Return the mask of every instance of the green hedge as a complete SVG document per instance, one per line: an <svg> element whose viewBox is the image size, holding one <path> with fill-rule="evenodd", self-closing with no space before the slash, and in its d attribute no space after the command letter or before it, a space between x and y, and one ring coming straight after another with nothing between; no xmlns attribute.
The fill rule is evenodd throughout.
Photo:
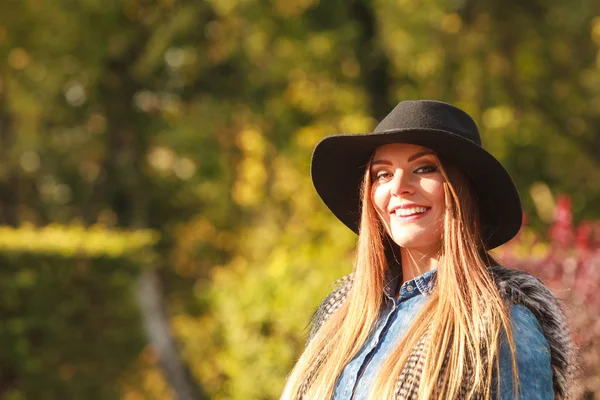
<svg viewBox="0 0 600 400"><path fill-rule="evenodd" d="M156 234L149 232L112 232L99 228L64 227L56 226L42 229L27 227L15 229L4 227L0 229L0 398L5 399L99 399L120 398L120 379L137 358L146 341L142 330L133 287L140 269L152 258L150 246L156 239Z"/></svg>

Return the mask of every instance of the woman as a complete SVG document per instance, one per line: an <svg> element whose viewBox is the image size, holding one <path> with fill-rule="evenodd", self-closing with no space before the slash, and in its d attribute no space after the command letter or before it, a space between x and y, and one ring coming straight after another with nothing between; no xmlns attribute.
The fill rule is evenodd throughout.
<svg viewBox="0 0 600 400"><path fill-rule="evenodd" d="M468 115L456 107L438 101L406 101L399 104L370 134L329 136L317 145L312 158L312 178L317 191L325 203L340 220L359 235L353 273L341 280L339 288L325 299L315 314L307 346L288 379L282 399L514 399L565 399L571 397L575 365L574 351L559 302L540 281L527 274L499 266L487 252L509 240L519 231L522 219L520 199L512 180L500 163L482 147L477 127Z"/></svg>

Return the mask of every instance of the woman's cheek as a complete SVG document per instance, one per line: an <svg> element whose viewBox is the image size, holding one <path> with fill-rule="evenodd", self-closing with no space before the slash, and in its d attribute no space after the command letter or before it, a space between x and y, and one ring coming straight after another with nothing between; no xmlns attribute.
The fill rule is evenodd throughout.
<svg viewBox="0 0 600 400"><path fill-rule="evenodd" d="M382 185L377 185L379 186L374 187L372 193L372 202L377 214L378 218L383 224L387 231L389 232L389 213L387 212L389 201L389 195L386 195L385 188L382 187Z"/></svg>

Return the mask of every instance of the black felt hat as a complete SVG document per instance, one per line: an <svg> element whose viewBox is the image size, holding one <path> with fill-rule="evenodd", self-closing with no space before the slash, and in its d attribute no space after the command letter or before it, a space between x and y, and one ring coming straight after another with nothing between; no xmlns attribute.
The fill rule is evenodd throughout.
<svg viewBox="0 0 600 400"><path fill-rule="evenodd" d="M451 162L467 174L478 194L483 239L487 249L492 249L506 242L515 236L522 224L522 210L519 195L510 176L501 163L482 147L480 135L476 125L470 116L460 109L445 102L426 100L400 102L378 125L372 133L360 134L343 134L327 136L318 143L313 153L311 167L312 180L317 192L335 216L357 234L360 221L360 187L368 161L377 147L388 143L404 143L422 146L435 151L443 162Z"/></svg>

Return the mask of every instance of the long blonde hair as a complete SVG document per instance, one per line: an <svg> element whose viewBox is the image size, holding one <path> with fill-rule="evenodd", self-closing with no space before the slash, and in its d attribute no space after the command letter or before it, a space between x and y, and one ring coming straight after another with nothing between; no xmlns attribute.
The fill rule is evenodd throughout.
<svg viewBox="0 0 600 400"><path fill-rule="evenodd" d="M435 398L453 399L458 397L471 399L478 395L488 400L491 396L493 370L498 367L498 354L503 331L510 347L515 396L518 384L513 340L508 309L501 298L488 269L493 260L485 250L482 238L476 197L473 188L464 174L455 167L438 165L445 179L444 186L446 207L440 263L437 274L437 285L405 335L383 364L371 389L370 399L393 399L396 388L396 383L411 353L423 335L428 334L428 346L417 392L420 400ZM367 165L361 189L362 204L360 230L354 264L354 281L346 301L321 327L309 343L288 378L282 400L297 400L299 393L304 392L303 400L319 400L331 398L336 381L345 366L361 349L378 318L383 299L384 278L388 263L385 253L384 231L371 200L371 173ZM462 393L464 386L469 392Z"/></svg>

